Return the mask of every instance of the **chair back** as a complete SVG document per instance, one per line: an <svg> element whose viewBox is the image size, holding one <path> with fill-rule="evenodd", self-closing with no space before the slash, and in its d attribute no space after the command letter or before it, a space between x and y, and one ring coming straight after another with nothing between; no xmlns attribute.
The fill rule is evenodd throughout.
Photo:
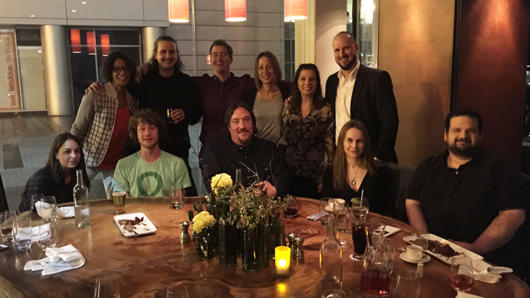
<svg viewBox="0 0 530 298"><path fill-rule="evenodd" d="M3 182L0 174L0 212L2 212L8 210L9 210L7 200L5 193Z"/></svg>

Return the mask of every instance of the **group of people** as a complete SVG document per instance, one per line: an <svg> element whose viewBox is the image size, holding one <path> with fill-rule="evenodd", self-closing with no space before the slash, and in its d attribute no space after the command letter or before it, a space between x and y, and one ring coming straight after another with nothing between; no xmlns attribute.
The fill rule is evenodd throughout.
<svg viewBox="0 0 530 298"><path fill-rule="evenodd" d="M358 58L358 44L349 32L340 32L333 38L332 47L339 71L328 77L322 94L319 70L315 64L301 64L296 71L294 83L283 81L278 60L270 51L262 52L256 58L254 80L248 74L239 77L230 72L234 51L225 40L214 40L209 50L213 74L192 78L181 72L182 65L175 40L168 36L159 37L155 43L152 59L137 70L129 58L119 52L112 52L104 62L103 73L107 83L92 83L83 99L70 133L62 133L54 140L47 165L28 179L19 210L31 208L31 194L55 195L58 202L72 201L73 173L77 168L83 170L94 196L104 196L102 180L112 176L122 190L127 191L132 197L165 195L169 185L184 189L188 195L196 194L195 182L190 175L188 152L191 146L187 128L203 118L200 140L199 162L205 186L210 187L210 178L223 171L234 177L237 169L241 169L244 187L254 183L271 197L288 194L316 198L323 196L349 199L363 194L368 200L371 211L390 216L394 215L395 194L391 191L393 179L387 164L398 162L394 148L398 126L397 106L390 77L386 71L369 68L361 64ZM493 157L480 147L482 128L480 115L471 111L449 113L446 120L444 135L448 150L421 163L407 189L405 203L409 223L420 232L431 232L453 240L462 246L490 257L493 261L519 269L513 257L524 248L519 244L528 203L528 199L519 174L504 162Z"/></svg>

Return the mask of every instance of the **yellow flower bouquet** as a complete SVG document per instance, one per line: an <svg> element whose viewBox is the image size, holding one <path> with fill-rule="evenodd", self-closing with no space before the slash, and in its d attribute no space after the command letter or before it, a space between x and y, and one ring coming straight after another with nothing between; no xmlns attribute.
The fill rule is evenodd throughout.
<svg viewBox="0 0 530 298"><path fill-rule="evenodd" d="M212 227L216 224L216 219L207 211L201 211L201 212L194 216L193 219L193 231L196 233L201 233L205 227L206 228Z"/></svg>

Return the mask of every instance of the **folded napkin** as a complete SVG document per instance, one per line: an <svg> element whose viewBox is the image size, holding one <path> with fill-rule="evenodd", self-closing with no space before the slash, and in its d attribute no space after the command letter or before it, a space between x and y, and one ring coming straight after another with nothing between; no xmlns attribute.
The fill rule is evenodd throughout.
<svg viewBox="0 0 530 298"><path fill-rule="evenodd" d="M24 267L25 272L29 270L34 271L42 270L42 275L44 276L78 268L84 265L85 261L84 257L81 254L73 245L70 244L65 246L57 248L46 248L46 258L38 260L31 260L27 262Z"/></svg>
<svg viewBox="0 0 530 298"><path fill-rule="evenodd" d="M399 228L387 225L385 226L384 237L388 237L393 235L399 232L401 229ZM378 227L381 229L382 227L383 226Z"/></svg>
<svg viewBox="0 0 530 298"><path fill-rule="evenodd" d="M457 298L482 298L482 296L479 296L463 292L458 291L456 296L454 297Z"/></svg>
<svg viewBox="0 0 530 298"><path fill-rule="evenodd" d="M35 226L31 228L32 242L36 242L49 239L51 235L50 234L50 225L49 223L39 226ZM25 233L29 233L29 227L25 228L21 228L23 229Z"/></svg>
<svg viewBox="0 0 530 298"><path fill-rule="evenodd" d="M40 201L36 201L38 202L35 202L35 208L39 216L43 218L50 218L52 214L51 215L52 209L51 211L50 206L51 204L44 202ZM43 208L46 207L48 208Z"/></svg>
<svg viewBox="0 0 530 298"><path fill-rule="evenodd" d="M477 259L472 260L473 272L475 280L477 280L488 283L495 283L499 282L502 277L501 274L506 273L510 273L514 271L507 267L493 266L483 260ZM461 271L465 270L464 267L460 267L459 273L466 273Z"/></svg>

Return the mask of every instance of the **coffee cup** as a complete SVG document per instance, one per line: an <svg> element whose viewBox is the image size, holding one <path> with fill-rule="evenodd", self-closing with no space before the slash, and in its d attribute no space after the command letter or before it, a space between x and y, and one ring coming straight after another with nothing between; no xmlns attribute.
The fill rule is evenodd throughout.
<svg viewBox="0 0 530 298"><path fill-rule="evenodd" d="M417 261L421 260L424 256L424 254L423 250L420 246L414 245L408 245L406 251L406 258L412 261Z"/></svg>

